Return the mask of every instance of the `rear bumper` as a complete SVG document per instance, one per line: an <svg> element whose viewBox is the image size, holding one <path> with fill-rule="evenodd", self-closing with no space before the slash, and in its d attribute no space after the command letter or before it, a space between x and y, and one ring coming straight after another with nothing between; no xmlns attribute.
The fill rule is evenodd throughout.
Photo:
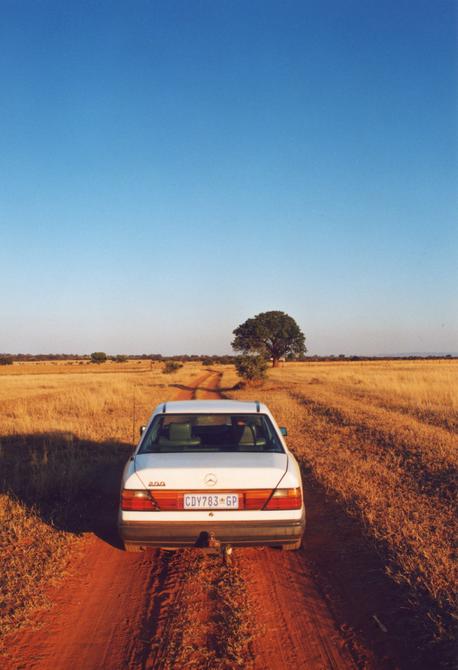
<svg viewBox="0 0 458 670"><path fill-rule="evenodd" d="M176 547L205 546L206 538L213 536L222 544L229 544L233 546L272 546L296 543L303 536L305 525L305 516L300 520L268 521L245 521L241 522L227 521L210 522L182 521L155 522L147 521L125 521L119 524L119 534L124 543L145 547Z"/></svg>

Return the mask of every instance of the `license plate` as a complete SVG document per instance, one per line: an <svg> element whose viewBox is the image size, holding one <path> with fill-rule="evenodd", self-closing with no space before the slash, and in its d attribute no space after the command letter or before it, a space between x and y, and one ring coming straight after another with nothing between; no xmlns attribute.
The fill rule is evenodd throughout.
<svg viewBox="0 0 458 670"><path fill-rule="evenodd" d="M239 498L237 494L230 493L218 494L210 494L191 493L187 494L184 494L184 509L239 509Z"/></svg>

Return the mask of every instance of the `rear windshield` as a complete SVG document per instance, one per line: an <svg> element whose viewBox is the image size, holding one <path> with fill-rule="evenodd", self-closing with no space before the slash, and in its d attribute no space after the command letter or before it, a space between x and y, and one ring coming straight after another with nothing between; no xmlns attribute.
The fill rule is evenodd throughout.
<svg viewBox="0 0 458 670"><path fill-rule="evenodd" d="M282 453L284 450L269 418L262 414L241 415L237 414L194 414L190 415L176 414L165 414L156 416L143 440L139 453L225 452L271 452Z"/></svg>

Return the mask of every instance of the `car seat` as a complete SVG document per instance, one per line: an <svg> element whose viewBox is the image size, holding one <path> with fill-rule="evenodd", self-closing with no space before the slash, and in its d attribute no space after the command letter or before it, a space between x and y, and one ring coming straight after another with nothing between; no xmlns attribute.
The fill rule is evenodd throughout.
<svg viewBox="0 0 458 670"><path fill-rule="evenodd" d="M160 436L158 442L159 447L163 450L172 451L181 451L185 447L190 447L199 446L201 443L200 437L192 437L192 428L190 423L171 423L168 427L168 436Z"/></svg>
<svg viewBox="0 0 458 670"><path fill-rule="evenodd" d="M256 431L256 426L252 425L245 425L243 426L234 426L234 440L237 445L238 451L246 451L250 452L257 451L263 451L266 444L265 438L257 438Z"/></svg>

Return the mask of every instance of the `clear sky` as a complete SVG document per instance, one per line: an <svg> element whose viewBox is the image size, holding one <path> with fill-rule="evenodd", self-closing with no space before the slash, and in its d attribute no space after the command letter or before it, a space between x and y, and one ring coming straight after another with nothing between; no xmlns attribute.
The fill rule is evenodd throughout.
<svg viewBox="0 0 458 670"><path fill-rule="evenodd" d="M248 317L274 308L288 312L302 326L310 353L344 353L445 352L458 350L457 117L457 3L446 0L315 0L97 1L0 0L0 352L229 353L233 329Z"/></svg>

